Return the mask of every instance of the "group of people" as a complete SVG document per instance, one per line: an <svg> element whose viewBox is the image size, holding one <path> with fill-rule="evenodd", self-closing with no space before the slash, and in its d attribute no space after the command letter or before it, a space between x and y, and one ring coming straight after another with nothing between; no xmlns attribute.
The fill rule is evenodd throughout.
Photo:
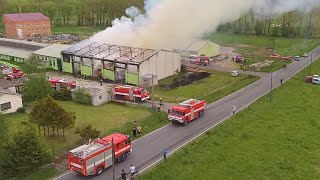
<svg viewBox="0 0 320 180"><path fill-rule="evenodd" d="M141 134L141 126L138 124L137 124L136 120L134 123L133 130L133 136L135 136L135 137L139 134Z"/></svg>
<svg viewBox="0 0 320 180"><path fill-rule="evenodd" d="M135 175L139 172L137 171L135 166L131 164L129 170L130 170L130 174L131 174L130 178L133 180ZM124 180L128 179L127 178L127 174L123 168L121 174L121 179ZM167 148L164 148L163 151L163 156L164 160L166 160L167 154Z"/></svg>
<svg viewBox="0 0 320 180"><path fill-rule="evenodd" d="M133 179L135 174L137 173L135 166L131 165L129 169L130 169L131 177L131 179ZM123 180L127 180L127 174L123 168L121 174L121 179Z"/></svg>

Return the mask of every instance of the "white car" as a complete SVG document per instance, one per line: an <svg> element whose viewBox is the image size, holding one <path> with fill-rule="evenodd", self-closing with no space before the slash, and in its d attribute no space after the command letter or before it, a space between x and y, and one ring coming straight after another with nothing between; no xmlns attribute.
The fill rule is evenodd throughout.
<svg viewBox="0 0 320 180"><path fill-rule="evenodd" d="M320 85L320 78L319 77L317 78L313 78L312 83L313 84Z"/></svg>
<svg viewBox="0 0 320 180"><path fill-rule="evenodd" d="M304 53L303 56L304 57L308 57L310 55L308 53Z"/></svg>
<svg viewBox="0 0 320 180"><path fill-rule="evenodd" d="M231 76L236 77L239 75L238 71L232 71L231 74Z"/></svg>
<svg viewBox="0 0 320 180"><path fill-rule="evenodd" d="M296 61L300 61L300 57L299 56L295 56L294 59Z"/></svg>

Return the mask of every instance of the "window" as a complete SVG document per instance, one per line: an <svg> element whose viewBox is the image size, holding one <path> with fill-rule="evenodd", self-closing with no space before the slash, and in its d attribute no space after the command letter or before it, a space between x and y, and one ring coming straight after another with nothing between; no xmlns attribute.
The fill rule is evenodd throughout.
<svg viewBox="0 0 320 180"><path fill-rule="evenodd" d="M1 111L7 110L13 108L11 106L11 102L9 102L1 104Z"/></svg>
<svg viewBox="0 0 320 180"><path fill-rule="evenodd" d="M100 94L99 99L102 99L102 95L101 96Z"/></svg>

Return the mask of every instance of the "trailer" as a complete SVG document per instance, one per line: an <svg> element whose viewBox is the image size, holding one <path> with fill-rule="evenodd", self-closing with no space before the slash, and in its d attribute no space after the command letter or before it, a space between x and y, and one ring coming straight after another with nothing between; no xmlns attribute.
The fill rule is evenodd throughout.
<svg viewBox="0 0 320 180"><path fill-rule="evenodd" d="M204 100L189 99L189 100L183 102L170 108L168 111L168 117L169 121L174 122L182 123L183 125L187 125L188 123L189 122L199 118L203 116L204 114L206 103L206 101Z"/></svg>
<svg viewBox="0 0 320 180"><path fill-rule="evenodd" d="M85 176L96 175L100 175L103 171L105 169L113 165L114 162L119 161L121 162L126 160L128 155L130 155L132 151L131 142L129 137L130 136L118 133L115 133L100 139L97 139L93 141L88 143L69 151L68 158L68 166L69 170L75 171ZM113 147L111 146L113 141Z"/></svg>

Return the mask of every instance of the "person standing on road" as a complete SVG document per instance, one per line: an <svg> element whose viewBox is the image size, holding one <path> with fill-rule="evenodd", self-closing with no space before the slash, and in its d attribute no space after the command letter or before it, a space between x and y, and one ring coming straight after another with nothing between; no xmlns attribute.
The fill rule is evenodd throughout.
<svg viewBox="0 0 320 180"><path fill-rule="evenodd" d="M281 77L280 83L282 84L283 83L283 79Z"/></svg>
<svg viewBox="0 0 320 180"><path fill-rule="evenodd" d="M163 150L163 156L164 160L166 160L167 154L167 149L165 147Z"/></svg>
<svg viewBox="0 0 320 180"><path fill-rule="evenodd" d="M122 169L121 178L122 180L126 180L127 179L125 171Z"/></svg>
<svg viewBox="0 0 320 180"><path fill-rule="evenodd" d="M233 106L232 112L231 115L234 115L236 112L236 106Z"/></svg>
<svg viewBox="0 0 320 180"><path fill-rule="evenodd" d="M100 81L101 87L103 84L103 79L101 77Z"/></svg>
<svg viewBox="0 0 320 180"><path fill-rule="evenodd" d="M161 106L159 107L163 106L163 102L161 96L160 98L159 102L160 101L159 105Z"/></svg>
<svg viewBox="0 0 320 180"><path fill-rule="evenodd" d="M135 166L131 165L130 168L131 175L131 179L133 179L135 172Z"/></svg>

